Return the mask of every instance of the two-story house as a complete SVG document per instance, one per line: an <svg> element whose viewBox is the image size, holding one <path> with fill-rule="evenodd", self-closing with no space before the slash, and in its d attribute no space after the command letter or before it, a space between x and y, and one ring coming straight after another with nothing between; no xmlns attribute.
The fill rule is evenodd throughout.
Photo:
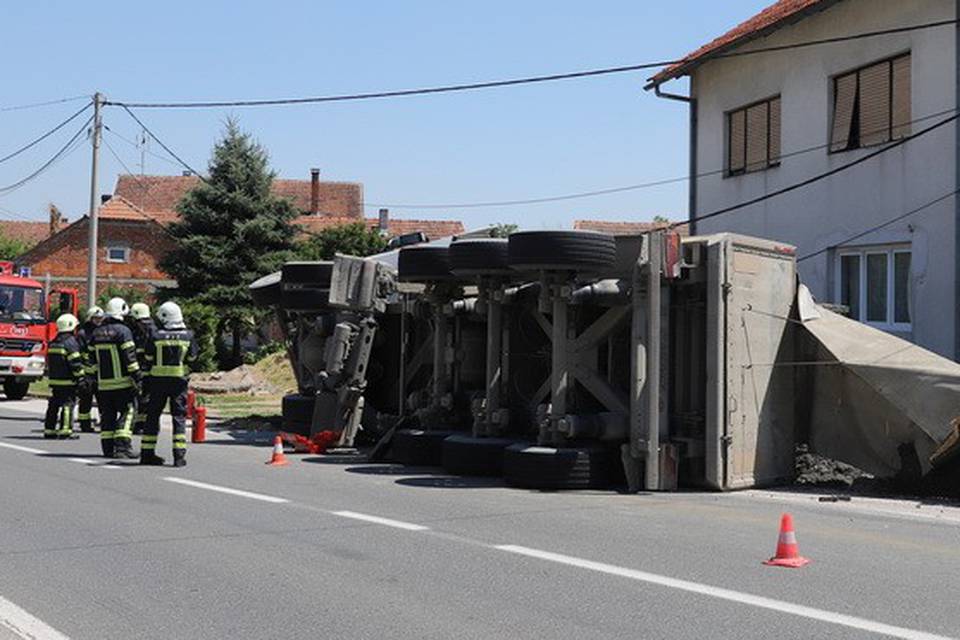
<svg viewBox="0 0 960 640"><path fill-rule="evenodd" d="M957 251L960 213L957 152L960 136L956 122L958 99L958 0L781 0L654 76L647 86L660 96L685 101L690 111L690 221L693 233L737 232L783 241L797 246L801 278L819 300L845 304L852 317L904 337L945 356L960 360L960 258ZM687 96L662 85L686 76L690 78ZM711 217L712 213L756 199L760 202ZM851 167L845 166L891 145L895 147ZM803 186L778 195L777 191L809 181Z"/></svg>

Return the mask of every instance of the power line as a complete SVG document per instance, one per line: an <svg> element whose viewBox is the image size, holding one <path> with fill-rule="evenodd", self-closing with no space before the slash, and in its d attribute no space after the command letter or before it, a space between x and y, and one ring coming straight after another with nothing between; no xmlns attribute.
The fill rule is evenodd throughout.
<svg viewBox="0 0 960 640"><path fill-rule="evenodd" d="M204 182L208 182L206 178L196 171L176 154L145 125L126 105L120 105L135 122L152 138L173 158L194 175L198 177Z"/></svg>
<svg viewBox="0 0 960 640"><path fill-rule="evenodd" d="M30 109L35 108L54 105L85 99L89 100L91 96L85 95L81 95L46 101L1 107L0 108L0 112L5 112Z"/></svg>
<svg viewBox="0 0 960 640"><path fill-rule="evenodd" d="M765 194L738 204L726 207L701 216L695 216L694 221L699 222L717 217L737 210L742 209L805 187L864 163L882 154L904 145L908 142L940 128L960 118L960 114L956 114L948 118L888 145L848 163L788 186ZM674 228L688 223L686 222L669 224L669 228Z"/></svg>
<svg viewBox="0 0 960 640"><path fill-rule="evenodd" d="M536 204L573 200L638 190L689 181L692 177L685 175L641 183L596 190L579 192L554 196L511 200L444 204L438 203L415 204L393 203L364 203L366 208L430 209L462 209L496 207ZM778 159L782 160L831 147L835 143L830 142L812 146L781 154ZM917 118L903 125L912 125L957 112L956 107ZM727 170L722 168L697 174L693 179L698 179L725 174ZM886 131L890 128L885 126L871 131L861 132L861 136Z"/></svg>
<svg viewBox="0 0 960 640"><path fill-rule="evenodd" d="M104 129L120 140L136 148L140 149L140 144L116 132L106 125L103 125ZM146 153L155 158L174 166L180 167L181 165L175 161L169 158L147 149Z"/></svg>
<svg viewBox="0 0 960 640"><path fill-rule="evenodd" d="M8 185L0 187L0 194L4 195L8 195L41 175L60 159L75 150L79 145L73 146L86 131L88 126L94 118L90 117L84 124L67 142L48 160L32 173L18 181Z"/></svg>
<svg viewBox="0 0 960 640"><path fill-rule="evenodd" d="M107 101L103 104L137 108L210 108L272 106L367 100L468 91L575 79L616 74L664 67L682 63L687 59L679 59L609 67L588 70L490 81L398 90L324 96L291 98L168 102L139 102ZM732 58L802 48L896 34L957 24L959 20L953 19L821 39L755 49L747 51L735 51L714 55L710 58Z"/></svg>
<svg viewBox="0 0 960 640"><path fill-rule="evenodd" d="M58 131L78 117L91 107L88 104L52 129L42 135L34 140L5 156L0 159L0 163L5 162L17 156L35 146Z"/></svg>
<svg viewBox="0 0 960 640"><path fill-rule="evenodd" d="M960 189L957 189L909 211L847 238L833 245L818 250L798 258L796 262L801 262L812 258L827 252L836 247L840 247L858 239L880 230L897 222L917 214L960 193Z"/></svg>

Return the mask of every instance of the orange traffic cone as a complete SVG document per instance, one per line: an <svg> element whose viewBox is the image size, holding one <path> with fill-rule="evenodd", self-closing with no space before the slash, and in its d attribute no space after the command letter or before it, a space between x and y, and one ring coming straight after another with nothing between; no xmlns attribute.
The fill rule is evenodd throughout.
<svg viewBox="0 0 960 640"><path fill-rule="evenodd" d="M782 514L780 530L776 552L774 557L764 562L765 565L798 568L807 564L811 561L800 556L798 545L794 529L792 516L788 513Z"/></svg>
<svg viewBox="0 0 960 640"><path fill-rule="evenodd" d="M267 465L280 466L289 464L289 461L286 459L283 448L283 444L281 436L277 435L275 438L271 460L266 463Z"/></svg>

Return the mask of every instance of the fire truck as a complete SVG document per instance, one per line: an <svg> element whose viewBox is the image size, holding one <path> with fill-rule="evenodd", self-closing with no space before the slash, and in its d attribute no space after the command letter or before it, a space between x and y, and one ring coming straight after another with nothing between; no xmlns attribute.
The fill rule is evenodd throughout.
<svg viewBox="0 0 960 640"><path fill-rule="evenodd" d="M10 400L19 400L26 396L30 383L41 379L45 371L46 344L56 336L56 317L63 313L78 313L78 293L76 289L55 289L47 292L42 283L24 275L15 274L13 262L0 261L0 376L4 395Z"/></svg>

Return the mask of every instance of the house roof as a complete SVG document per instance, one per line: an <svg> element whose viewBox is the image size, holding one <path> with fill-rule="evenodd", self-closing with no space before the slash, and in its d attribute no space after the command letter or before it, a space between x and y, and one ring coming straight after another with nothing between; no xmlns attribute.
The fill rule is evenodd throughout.
<svg viewBox="0 0 960 640"><path fill-rule="evenodd" d="M22 240L31 244L36 244L46 239L50 234L50 222L40 221L0 220L0 234L8 238L14 238Z"/></svg>
<svg viewBox="0 0 960 640"><path fill-rule="evenodd" d="M605 221L596 220L575 220L573 229L599 232L614 235L638 235L666 227L673 223L648 222ZM689 225L684 223L677 226L676 229L680 234L685 236L689 234Z"/></svg>
<svg viewBox="0 0 960 640"><path fill-rule="evenodd" d="M148 221L164 224L175 220L179 217L175 212L163 211L156 211L148 212L130 202L122 196L115 195L100 207L98 214L100 219L109 220Z"/></svg>
<svg viewBox="0 0 960 640"><path fill-rule="evenodd" d="M388 235L397 236L409 233L422 232L432 239L463 234L464 228L461 221L453 220L424 220L402 219L389 219L388 224ZM335 218L315 216L301 216L293 222L303 228L315 233L328 228L359 222L354 218ZM367 218L363 220L367 227L371 229L377 228L379 224L378 218Z"/></svg>
<svg viewBox="0 0 960 640"><path fill-rule="evenodd" d="M197 176L141 176L125 174L119 175L113 196L120 196L151 216L156 212L168 212L175 215L176 206L185 194L200 182ZM336 217L361 217L363 209L363 189L360 183L320 181L319 202L320 214ZM283 179L274 179L272 191L276 195L290 200L297 209L306 213L311 209L311 180Z"/></svg>
<svg viewBox="0 0 960 640"><path fill-rule="evenodd" d="M692 69L718 54L723 53L757 38L766 36L778 29L801 20L813 13L825 10L841 0L779 0L757 14L686 56L680 61L667 67L649 79L648 89L662 83L688 74Z"/></svg>

